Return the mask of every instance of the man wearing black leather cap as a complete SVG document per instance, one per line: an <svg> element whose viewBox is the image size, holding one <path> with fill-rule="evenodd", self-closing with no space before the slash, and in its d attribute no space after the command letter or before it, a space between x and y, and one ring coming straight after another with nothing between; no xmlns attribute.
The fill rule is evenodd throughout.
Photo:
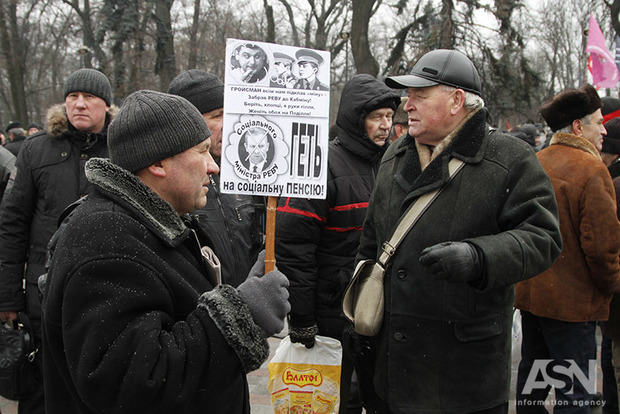
<svg viewBox="0 0 620 414"><path fill-rule="evenodd" d="M363 228L357 261L378 258L384 241L389 240L401 216L418 197L443 186L443 190L427 209L393 254L385 279L385 312L381 331L378 335L374 383L377 393L387 404L389 413L507 413L509 399L512 308L515 282L537 275L552 264L561 249L557 207L551 183L527 144L498 132L490 132L486 123L479 76L472 62L463 54L454 50L435 50L424 55L407 75L388 77L385 82L392 88L407 89L408 134L390 146L383 157ZM463 161L464 167L449 182L448 162L453 158Z"/></svg>

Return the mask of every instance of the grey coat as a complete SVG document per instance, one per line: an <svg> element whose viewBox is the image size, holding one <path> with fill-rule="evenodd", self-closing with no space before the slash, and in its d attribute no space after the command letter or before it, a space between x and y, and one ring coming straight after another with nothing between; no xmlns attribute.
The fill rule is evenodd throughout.
<svg viewBox="0 0 620 414"><path fill-rule="evenodd" d="M387 272L385 283L385 315L378 342L375 386L379 394L389 405L392 413L465 413L494 407L507 401L509 394L512 309L515 283L534 276L548 268L559 254L561 247L557 207L552 186L531 148L521 141L500 133L489 133L482 110L467 122L447 148L422 172L417 148L411 135L404 137L388 149L382 161L366 218L357 260L377 257L382 243L389 239L402 213L419 196L443 185L448 177L447 167L450 157L460 158L466 165L433 203L400 245ZM418 262L422 249L446 241L467 241L477 246L484 256L484 280L480 286L450 283L433 279Z"/></svg>

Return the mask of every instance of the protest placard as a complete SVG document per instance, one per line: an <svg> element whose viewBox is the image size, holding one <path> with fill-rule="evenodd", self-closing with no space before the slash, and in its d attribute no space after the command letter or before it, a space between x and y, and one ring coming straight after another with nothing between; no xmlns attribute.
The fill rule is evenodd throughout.
<svg viewBox="0 0 620 414"><path fill-rule="evenodd" d="M226 64L224 114L221 169L221 191L227 193L313 198L325 199L326 195L328 138L329 126L329 76L330 52L281 45L233 39L228 39L226 53Z"/></svg>

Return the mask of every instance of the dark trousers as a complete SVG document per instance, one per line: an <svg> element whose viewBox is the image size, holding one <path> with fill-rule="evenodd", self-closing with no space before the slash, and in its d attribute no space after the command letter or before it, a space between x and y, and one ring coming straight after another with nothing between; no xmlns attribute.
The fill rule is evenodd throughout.
<svg viewBox="0 0 620 414"><path fill-rule="evenodd" d="M602 390L604 403L603 410L603 414L619 414L618 403L618 390L614 368L612 362L612 339L604 335L603 334L601 345L601 367L603 378Z"/></svg>
<svg viewBox="0 0 620 414"><path fill-rule="evenodd" d="M554 413L574 413L585 414L590 413L590 407L593 397L579 379L569 373L572 360L586 377L590 378L589 365L591 360L596 360L596 322L566 322L537 316L521 310L523 336L521 353L522 357L518 370L516 404L517 414L548 413L545 402L553 382L557 385L555 389L555 402ZM538 370L535 375L531 375L533 367ZM543 368L549 377L543 377ZM531 387L534 381L537 386ZM525 390L526 386L533 388ZM545 360L552 360L548 364Z"/></svg>
<svg viewBox="0 0 620 414"><path fill-rule="evenodd" d="M343 350L341 370L340 399L340 404L339 413L344 414L357 414L362 412L362 409L358 391L356 384L351 385L354 371L354 366L353 362ZM329 318L317 318L317 323L319 330L319 334L325 336L333 338L343 342L343 335L345 335L345 322L343 318L339 319Z"/></svg>
<svg viewBox="0 0 620 414"><path fill-rule="evenodd" d="M39 296L38 284L28 282L26 285L27 310L35 340L35 344L39 350L36 354L34 363L36 370L36 377L33 382L30 392L20 397L18 404L18 414L45 414L42 354L41 348L42 340L41 313L41 304Z"/></svg>

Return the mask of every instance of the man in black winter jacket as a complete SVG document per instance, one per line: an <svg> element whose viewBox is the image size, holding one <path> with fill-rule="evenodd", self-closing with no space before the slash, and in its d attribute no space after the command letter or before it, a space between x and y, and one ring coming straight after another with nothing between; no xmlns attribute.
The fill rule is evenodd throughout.
<svg viewBox="0 0 620 414"><path fill-rule="evenodd" d="M65 104L50 107L47 116L47 133L38 134L24 141L16 161L16 174L14 184L3 198L0 216L0 320L16 319L18 312L24 312L29 316L37 345L40 341L41 308L37 283L37 278L45 272L46 250L48 242L56 229L60 215L66 207L91 191L92 187L84 176L84 164L92 157L107 157L106 137L108 124L113 116L111 111L112 91L108 78L101 72L91 69L80 69L71 74L65 81ZM20 412L43 413L43 385L37 381L32 388L32 393L22 396L19 401ZM35 365L40 366L40 352L35 359Z"/></svg>
<svg viewBox="0 0 620 414"><path fill-rule="evenodd" d="M286 276L276 270L264 275L264 259L262 255L239 288L219 283L210 238L189 214L207 203L209 175L219 171L209 152L211 132L196 108L182 97L151 91L138 91L128 96L109 128L109 159L90 159L85 168L87 178L95 189L74 211L62 229L50 266L44 300L43 348L47 414L96 413L190 413L250 414L249 392L246 374L260 367L270 353L267 337L282 330L289 307Z"/></svg>
<svg viewBox="0 0 620 414"><path fill-rule="evenodd" d="M263 227L265 208L264 197L235 194L221 194L219 185L220 174L212 174L209 186L209 203L195 212L201 226L211 235L216 253L221 262L223 282L235 286L242 283L263 247ZM216 163L220 165L222 146L224 84L214 75L201 70L191 69L175 77L169 85L168 93L184 97L197 108L205 120L211 132L211 153Z"/></svg>
<svg viewBox="0 0 620 414"><path fill-rule="evenodd" d="M345 322L341 309L341 303L344 290L351 277L363 223L379 163L387 146L386 141L391 128L393 115L400 102L400 97L383 84L370 75L357 75L346 84L343 90L337 117L338 135L329 145L327 200L319 200L296 198L283 198L279 200L276 222L276 260L278 268L290 277L291 308L289 332L292 342L301 342L309 348L313 346L315 335L320 334L342 340ZM346 412L349 384L353 365L344 357L341 381L341 412Z"/></svg>

